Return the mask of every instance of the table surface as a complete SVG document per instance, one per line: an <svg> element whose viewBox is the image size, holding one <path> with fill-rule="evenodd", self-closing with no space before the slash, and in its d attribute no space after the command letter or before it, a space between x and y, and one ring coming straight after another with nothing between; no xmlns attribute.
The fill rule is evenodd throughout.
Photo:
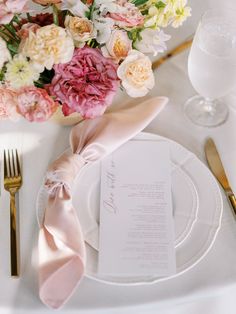
<svg viewBox="0 0 236 314"><path fill-rule="evenodd" d="M231 314L235 313L236 269L236 221L223 194L224 206L222 225L212 249L200 263L187 272L176 278L147 286L125 287L107 285L85 278L69 302L60 312L65 313L118 313L157 313L157 309L161 313L210 313ZM63 127L51 122L39 124L32 124L22 121L18 123L0 122L0 149L11 147L17 147L23 155L23 162L24 184L19 194L20 222L21 236L20 240L21 258L21 276L18 280L9 277L9 213L8 194L3 190L1 181L0 210L0 314L33 312L38 313L52 313L52 311L43 306L38 297L37 268L37 233L38 229L35 211L35 205L37 193L48 165L53 160L68 146L68 137L71 127ZM217 145L233 188L236 193L236 89L224 99L230 110L229 120L223 125L216 128L202 128L194 125L186 119L183 113L183 103L195 93L187 76L187 60L188 52L184 52L160 67L156 72L156 86L149 96L164 95L168 96L170 100L164 111L147 127L145 131L158 134L177 141L194 153L204 162L203 146L205 139L209 136L213 137ZM193 16L181 30L171 30L173 39L168 47L172 47L193 33L203 10L212 5L222 5L220 0L211 0L207 1L193 0L189 2L193 9ZM116 100L116 107L124 103L124 95L120 94ZM227 0L223 3L236 8L235 0Z"/></svg>

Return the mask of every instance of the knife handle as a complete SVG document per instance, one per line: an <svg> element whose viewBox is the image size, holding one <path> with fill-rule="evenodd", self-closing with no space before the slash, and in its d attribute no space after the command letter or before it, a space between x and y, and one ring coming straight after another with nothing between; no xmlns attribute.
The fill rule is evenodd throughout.
<svg viewBox="0 0 236 314"><path fill-rule="evenodd" d="M229 193L228 198L230 202L235 215L236 215L236 198L234 194L232 194L234 193L230 194Z"/></svg>

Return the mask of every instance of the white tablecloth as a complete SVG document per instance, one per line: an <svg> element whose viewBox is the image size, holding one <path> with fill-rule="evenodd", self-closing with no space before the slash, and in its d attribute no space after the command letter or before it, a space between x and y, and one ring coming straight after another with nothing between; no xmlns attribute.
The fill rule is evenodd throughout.
<svg viewBox="0 0 236 314"><path fill-rule="evenodd" d="M212 248L205 258L191 270L174 279L148 286L126 287L105 285L85 278L69 302L60 312L65 313L85 313L89 314L126 313L199 314L199 313L230 314L236 313L236 223L224 194L224 209L221 229ZM24 184L19 194L21 241L21 277L13 280L9 275L9 213L8 194L3 190L1 181L0 212L0 314L17 313L52 313L53 311L44 307L38 297L38 290L36 266L37 224L35 212L35 203L38 190L48 164L68 146L69 127L63 127L52 123L32 124L23 121L16 124L5 122L0 122L0 148L7 147L17 147L23 154L23 162ZM204 161L203 146L206 137L212 136L215 140L233 188L236 193L236 91L225 98L231 111L227 123L219 127L210 129L195 126L183 116L183 105L186 99L194 93L187 75L187 52L174 58L156 71L156 86L151 95L166 95L171 99L165 110L149 125L145 131L159 134L175 140L189 149ZM209 4L236 7L235 0L218 1L214 0L205 1L193 0L189 2L193 9L193 16L182 29L172 31L173 39L169 46L174 45L193 33L202 11L206 9ZM117 99L118 104L122 97Z"/></svg>

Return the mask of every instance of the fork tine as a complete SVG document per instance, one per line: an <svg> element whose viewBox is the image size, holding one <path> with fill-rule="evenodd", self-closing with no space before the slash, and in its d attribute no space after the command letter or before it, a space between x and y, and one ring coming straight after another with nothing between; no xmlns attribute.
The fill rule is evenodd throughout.
<svg viewBox="0 0 236 314"><path fill-rule="evenodd" d="M10 154L10 150L8 150L8 165L9 169L8 167L9 171L9 176L12 177L14 176L12 169L13 170L12 168Z"/></svg>
<svg viewBox="0 0 236 314"><path fill-rule="evenodd" d="M4 149L4 178L7 178L8 176L7 165L6 152Z"/></svg>
<svg viewBox="0 0 236 314"><path fill-rule="evenodd" d="M16 167L15 158L13 151L14 150L11 150L12 162L12 169L14 174L12 175L17 176L18 175Z"/></svg>
<svg viewBox="0 0 236 314"><path fill-rule="evenodd" d="M21 171L19 159L18 152L16 149L16 162L17 170L19 177L21 175Z"/></svg>

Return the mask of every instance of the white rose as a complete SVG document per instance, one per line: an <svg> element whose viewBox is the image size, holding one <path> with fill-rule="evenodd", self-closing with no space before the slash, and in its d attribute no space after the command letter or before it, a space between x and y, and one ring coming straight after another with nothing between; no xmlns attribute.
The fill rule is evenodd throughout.
<svg viewBox="0 0 236 314"><path fill-rule="evenodd" d="M85 42L91 39L96 37L96 31L94 27L93 22L86 18L83 18L71 16L67 15L67 16L65 20L65 25L66 29L73 39L76 47L83 47L85 44Z"/></svg>
<svg viewBox="0 0 236 314"><path fill-rule="evenodd" d="M10 60L11 60L11 56L6 44L6 43L0 36L0 71L1 71L4 64L6 62Z"/></svg>
<svg viewBox="0 0 236 314"><path fill-rule="evenodd" d="M129 52L132 48L132 42L128 37L127 32L123 30L116 29L112 31L109 41L106 44L106 45L101 48L102 52L105 57L111 57L117 62L118 62L123 59L125 59Z"/></svg>
<svg viewBox="0 0 236 314"><path fill-rule="evenodd" d="M167 48L165 42L166 41L168 41L171 37L163 32L162 30L156 30L147 28L143 30L140 34L141 38L142 38L140 41L136 41L135 44L136 49L140 51L145 54L151 53L154 57L155 56L159 53L160 53L164 52Z"/></svg>
<svg viewBox="0 0 236 314"><path fill-rule="evenodd" d="M131 50L125 60L122 62L117 71L118 77L121 79L123 87L124 87L128 95L132 97L140 97L144 96L154 87L155 81L152 69L152 64L149 58L140 52L135 50Z"/></svg>
<svg viewBox="0 0 236 314"><path fill-rule="evenodd" d="M49 70L51 70L54 64L65 63L69 62L72 59L74 51L74 46L73 39L69 36L64 28L52 24L40 28L34 33L30 31L28 36L25 40L20 48L20 53L25 56L30 58L32 62L36 64L41 68L41 72L44 67Z"/></svg>

